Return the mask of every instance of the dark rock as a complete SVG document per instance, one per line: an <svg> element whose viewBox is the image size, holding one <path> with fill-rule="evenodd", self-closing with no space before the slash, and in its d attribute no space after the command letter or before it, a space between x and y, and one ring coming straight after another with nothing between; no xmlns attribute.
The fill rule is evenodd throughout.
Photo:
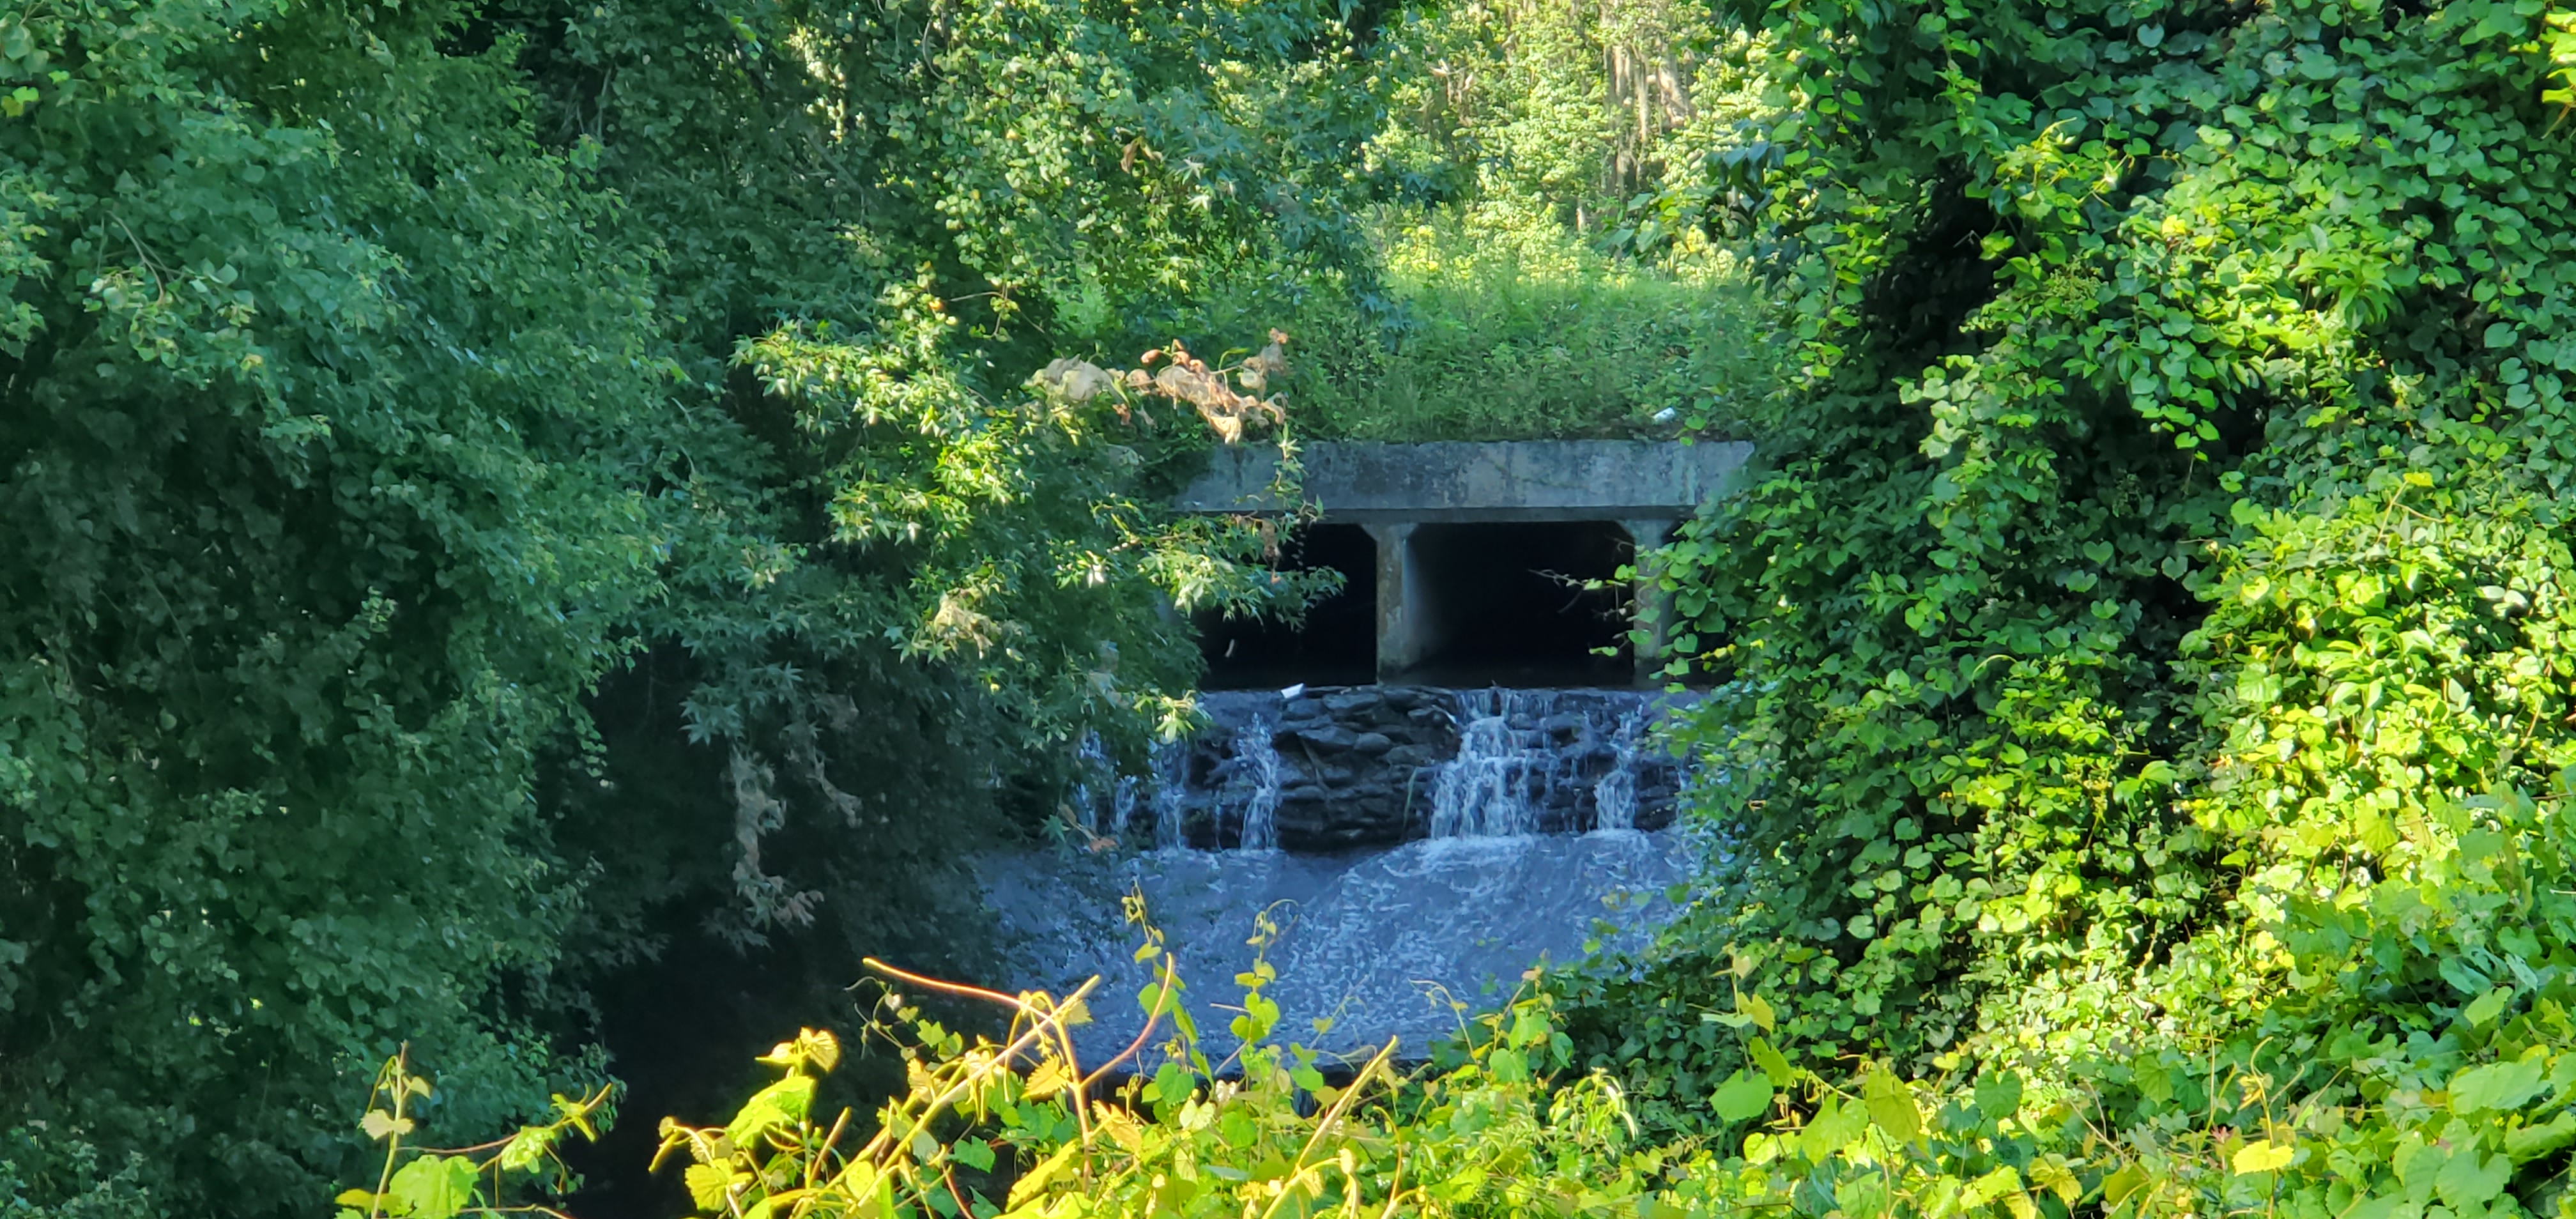
<svg viewBox="0 0 2576 1219"><path fill-rule="evenodd" d="M1366 732L1356 737L1351 746L1353 752L1371 756L1385 755L1394 748L1394 741L1384 733L1376 732Z"/></svg>
<svg viewBox="0 0 2576 1219"><path fill-rule="evenodd" d="M1446 751L1433 749L1419 744L1406 744L1396 746L1385 752L1381 760L1383 764L1390 768L1419 767L1445 760Z"/></svg>
<svg viewBox="0 0 2576 1219"><path fill-rule="evenodd" d="M1317 727L1301 727L1281 731L1275 741L1275 746L1285 748L1300 746L1324 752L1340 752L1350 750L1358 739L1358 734L1336 723L1327 723Z"/></svg>

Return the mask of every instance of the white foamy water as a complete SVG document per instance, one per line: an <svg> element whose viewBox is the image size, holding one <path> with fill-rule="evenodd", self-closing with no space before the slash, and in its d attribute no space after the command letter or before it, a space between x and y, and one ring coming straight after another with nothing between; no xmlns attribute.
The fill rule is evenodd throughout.
<svg viewBox="0 0 2576 1219"><path fill-rule="evenodd" d="M1280 763L1273 741L1274 724L1267 718L1257 717L1236 734L1234 745L1237 771L1229 786L1230 803L1236 814L1239 848L1248 851L1268 851L1277 847L1276 813L1281 794Z"/></svg>
<svg viewBox="0 0 2576 1219"><path fill-rule="evenodd" d="M1458 1026L1464 1014L1507 998L1525 970L1542 960L1571 961L1605 928L1610 944L1636 943L1674 912L1664 890L1688 874L1687 851L1676 834L1631 833L1432 839L1364 855L1314 856L1275 851L1176 851L1069 858L1050 853L988 858L980 868L990 899L1021 941L1022 971L1005 984L1064 992L1096 973L1105 979L1077 1042L1094 1062L1126 1046L1144 1022L1132 995L1149 980L1148 968L1131 959L1140 937L1118 919L1118 897L1137 888L1178 956L1195 1019L1219 1058L1235 1045L1225 1029L1241 996L1231 978L1251 968L1256 917L1267 910L1282 930L1267 954L1279 977L1268 993L1282 1006L1278 1040L1296 1040L1333 1053L1365 1053L1395 1035L1411 1054Z"/></svg>

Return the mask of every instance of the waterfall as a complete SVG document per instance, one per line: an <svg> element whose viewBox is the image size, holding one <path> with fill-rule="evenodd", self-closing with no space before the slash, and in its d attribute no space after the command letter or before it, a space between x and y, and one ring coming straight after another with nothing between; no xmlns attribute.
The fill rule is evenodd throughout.
<svg viewBox="0 0 2576 1219"><path fill-rule="evenodd" d="M1612 756L1612 766L1596 782L1593 789L1595 831L1623 831L1633 829L1637 810L1636 777L1639 738L1643 728L1643 716L1635 710L1620 715L1608 743Z"/></svg>
<svg viewBox="0 0 2576 1219"><path fill-rule="evenodd" d="M1151 800L1154 813L1154 847L1158 850L1175 850L1185 848L1183 821L1188 750L1186 741L1174 740L1156 743L1151 756L1153 770Z"/></svg>
<svg viewBox="0 0 2576 1219"><path fill-rule="evenodd" d="M1078 743L1076 751L1076 771L1080 776L1072 787L1070 803L1076 817L1076 826L1093 839L1101 838L1103 828L1099 798L1094 785L1096 781L1114 779L1115 768L1098 733L1086 731Z"/></svg>
<svg viewBox="0 0 2576 1219"><path fill-rule="evenodd" d="M1651 711L1642 698L1604 698L1601 692L1584 691L1569 699L1564 691L1495 689L1456 692L1454 714L1460 743L1456 755L1438 770L1432 789L1431 834L1434 838L1502 837L1540 832L1551 796L1560 809L1589 793L1592 830L1635 829L1638 815L1641 743Z"/></svg>
<svg viewBox="0 0 2576 1219"><path fill-rule="evenodd" d="M1496 689L1458 693L1459 748L1456 756L1438 772L1433 788L1430 828L1434 838L1511 836L1536 830L1535 798L1550 779L1541 737L1524 706L1526 691Z"/></svg>
<svg viewBox="0 0 2576 1219"><path fill-rule="evenodd" d="M1535 959L1570 959L1596 943L1637 944L1677 908L1668 895L1703 847L1671 826L1686 764L1658 746L1658 725L1688 698L1631 689L1483 689L1374 685L1207 692L1199 731L1152 748L1136 774L1121 776L1093 742L1079 742L1072 829L1095 828L1089 850L1002 851L978 864L987 897L1028 940L1026 984L1056 987L1100 974L1121 991L1142 986L1152 962L1136 962L1120 899L1141 892L1174 952L1188 952L1201 976L1219 979L1252 969L1254 931L1273 918L1258 950L1277 972L1282 1027L1328 1026L1333 1052L1374 1051L1393 1035L1416 1047L1457 1028L1449 999L1518 977ZM1072 1035L1104 1062L1142 1031L1142 1014L1123 1004ZM1203 1028L1223 1028L1223 1010L1194 995L1185 1000Z"/></svg>
<svg viewBox="0 0 2576 1219"><path fill-rule="evenodd" d="M1129 830L1131 821L1139 799L1140 781L1133 775L1120 775L1116 780L1112 797L1112 820L1108 837L1123 843Z"/></svg>
<svg viewBox="0 0 2576 1219"><path fill-rule="evenodd" d="M1272 850L1277 847L1276 812L1281 793L1280 763L1273 741L1274 724L1266 717L1256 717L1233 738L1237 771L1229 787L1241 796L1239 848L1254 851Z"/></svg>
<svg viewBox="0 0 2576 1219"><path fill-rule="evenodd" d="M1602 830L1657 829L1669 822L1682 769L1653 745L1655 726L1677 703L1671 696L1626 689L1535 689L1364 686L1255 692L1221 691L1201 696L1207 725L1190 737L1156 746L1138 775L1120 775L1105 763L1077 769L1076 829L1092 826L1094 838L1137 848L1323 852L1396 845L1411 839L1501 839Z"/></svg>

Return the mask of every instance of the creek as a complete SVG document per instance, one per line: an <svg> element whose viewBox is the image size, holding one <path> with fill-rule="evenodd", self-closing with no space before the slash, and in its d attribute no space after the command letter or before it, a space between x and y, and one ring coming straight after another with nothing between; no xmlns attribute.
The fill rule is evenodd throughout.
<svg viewBox="0 0 2576 1219"><path fill-rule="evenodd" d="M1064 994L1096 974L1103 979L1076 1042L1085 1063L1101 1063L1133 1041L1145 1018L1134 996L1150 982L1153 965L1134 960L1143 933L1123 919L1123 899L1135 894L1178 958L1192 1016L1213 1059L1231 1052L1243 995L1235 979L1265 959L1277 975L1265 991L1281 1012L1274 1039L1309 1045L1329 1057L1365 1056L1395 1037L1406 1058L1506 996L1532 965L1635 944L1672 915L1693 854L1672 822L1682 768L1655 744L1654 725L1689 698L1621 689L1453 690L1410 685L1203 694L1209 728L1158 753L1151 774L1120 776L1096 752L1074 813L1089 848L993 855L978 865L989 898L1015 943L1019 986Z"/></svg>

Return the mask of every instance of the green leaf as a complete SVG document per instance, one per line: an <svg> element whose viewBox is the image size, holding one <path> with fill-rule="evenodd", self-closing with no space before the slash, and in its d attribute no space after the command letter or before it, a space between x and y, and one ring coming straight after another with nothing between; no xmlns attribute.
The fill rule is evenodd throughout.
<svg viewBox="0 0 2576 1219"><path fill-rule="evenodd" d="M560 1131L549 1127L524 1127L513 1135L503 1148L498 1159L501 1168L507 1171L530 1171L543 1160Z"/></svg>
<svg viewBox="0 0 2576 1219"><path fill-rule="evenodd" d="M2464 1070L2453 1078L2448 1089L2451 1110L2464 1116L2493 1111L2508 1111L2517 1109L2542 1089L2546 1075L2545 1055L2536 1052L2514 1062L2489 1064Z"/></svg>
<svg viewBox="0 0 2576 1219"><path fill-rule="evenodd" d="M475 1195L476 1166L466 1157L429 1155L415 1159L395 1173L386 1192L390 1198L399 1200L401 1213L411 1219L448 1219L473 1203Z"/></svg>
<svg viewBox="0 0 2576 1219"><path fill-rule="evenodd" d="M1774 1099L1772 1080L1762 1072L1738 1070L1710 1095L1710 1104L1713 1112L1723 1121L1740 1122L1750 1120L1769 1111Z"/></svg>
<svg viewBox="0 0 2576 1219"><path fill-rule="evenodd" d="M2482 1205L2501 1194L2511 1174L2511 1162L2504 1155L2484 1156L2473 1146L2456 1149L2435 1175L2434 1191L2446 1202L2455 1207Z"/></svg>
<svg viewBox="0 0 2576 1219"><path fill-rule="evenodd" d="M2247 1143L2235 1152L2230 1161L2234 1174L2247 1175L2276 1171L2289 1165L2295 1158L2296 1152L2292 1146L2259 1139Z"/></svg>
<svg viewBox="0 0 2576 1219"><path fill-rule="evenodd" d="M1777 1081L1784 1083L1794 1080L1799 1075L1786 1058L1764 1038L1754 1037L1747 1040L1746 1050L1747 1055L1757 1067Z"/></svg>
<svg viewBox="0 0 2576 1219"><path fill-rule="evenodd" d="M1923 1129L1921 1113L1907 1085L1890 1070L1882 1068L1870 1071L1863 1081L1863 1099L1874 1125L1899 1143L1911 1143L1921 1136Z"/></svg>
<svg viewBox="0 0 2576 1219"><path fill-rule="evenodd" d="M815 1087L814 1078L802 1075L791 1075L763 1089L746 1102L726 1127L727 1137L738 1146L750 1146L763 1134L769 1130L802 1122L806 1118Z"/></svg>
<svg viewBox="0 0 2576 1219"><path fill-rule="evenodd" d="M684 1172L684 1183L691 1198L700 1211L719 1212L726 1209L734 1174L725 1166L713 1164L692 1164Z"/></svg>
<svg viewBox="0 0 2576 1219"><path fill-rule="evenodd" d="M1065 1170L1082 1148L1081 1143L1067 1143L1013 1184L1007 1196L1006 1210L1018 1210L1031 1199L1040 1195L1054 1178Z"/></svg>

